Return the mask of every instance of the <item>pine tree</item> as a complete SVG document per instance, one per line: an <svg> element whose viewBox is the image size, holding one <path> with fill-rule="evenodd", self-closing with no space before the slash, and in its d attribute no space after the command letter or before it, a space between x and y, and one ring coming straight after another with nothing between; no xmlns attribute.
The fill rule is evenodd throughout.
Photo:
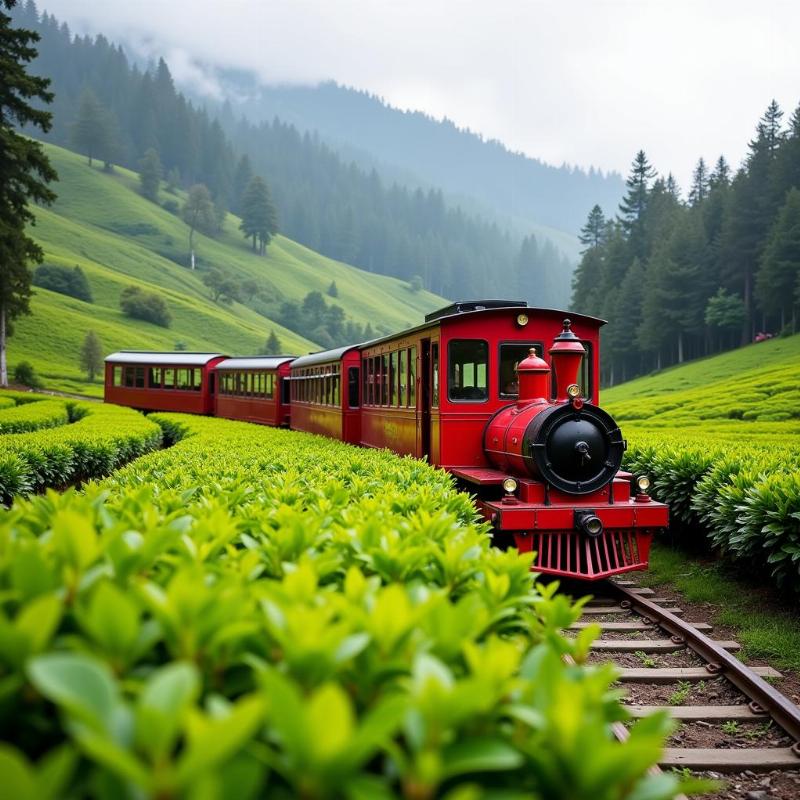
<svg viewBox="0 0 800 800"><path fill-rule="evenodd" d="M259 254L263 255L271 239L277 232L277 217L266 182L259 176L255 176L251 180L243 197L240 228L246 238L252 238L254 251L258 249Z"/></svg>
<svg viewBox="0 0 800 800"><path fill-rule="evenodd" d="M26 224L35 225L35 218L28 205L30 201L49 205L56 197L46 184L58 178L39 142L17 133L18 129L27 126L47 132L51 125L51 114L35 105L52 102L53 96L48 89L50 80L27 74L26 67L36 56L35 44L40 38L34 31L12 27L10 17L2 11L14 8L15 0L0 0L0 68L2 72L0 83L0 386L8 386L6 354L7 337L13 333L12 321L20 315L29 313L31 275L26 264L30 261L40 262L43 256L41 248L26 233Z"/></svg>
<svg viewBox="0 0 800 800"><path fill-rule="evenodd" d="M730 185L730 168L724 156L720 155L715 165L714 171L711 174L709 180L709 187L712 188L719 185Z"/></svg>
<svg viewBox="0 0 800 800"><path fill-rule="evenodd" d="M651 166L643 150L639 150L633 162L630 174L626 181L627 191L626 195L619 207L619 218L624 233L630 245L632 256L645 257L645 240L643 228L645 215L649 196L650 182L656 175L656 171Z"/></svg>
<svg viewBox="0 0 800 800"><path fill-rule="evenodd" d="M726 217L722 247L722 277L727 288L742 296L746 311L746 321L742 333L742 344L752 339L754 323L754 308L753 299L754 277L773 220L779 205L772 178L777 151L783 138L780 129L782 113L773 100L757 125L757 135L749 144L749 151L744 167L736 176L731 185L730 213Z"/></svg>
<svg viewBox="0 0 800 800"><path fill-rule="evenodd" d="M596 204L591 210L586 223L579 234L579 240L586 248L583 252L589 249L599 247L605 242L606 222L605 217L600 206Z"/></svg>
<svg viewBox="0 0 800 800"><path fill-rule="evenodd" d="M280 339L275 333L274 329L271 329L269 336L266 341L265 350L265 354L270 355L277 355L282 353L282 345Z"/></svg>
<svg viewBox="0 0 800 800"><path fill-rule="evenodd" d="M95 157L103 158L110 147L111 133L107 112L91 89L85 89L81 96L76 121L73 126L72 140L76 149L87 156L89 166L91 166Z"/></svg>
<svg viewBox="0 0 800 800"><path fill-rule="evenodd" d="M92 382L96 374L102 371L104 362L103 359L102 344L94 331L89 330L86 335L82 344L79 356L79 365L87 374L87 381Z"/></svg>
<svg viewBox="0 0 800 800"><path fill-rule="evenodd" d="M779 212L768 238L756 277L756 295L761 309L768 314L780 318L781 329L786 324L787 316L791 317L793 332L796 326L796 304L794 296L794 289L800 277L800 189L794 187L786 194L786 200Z"/></svg>
<svg viewBox="0 0 800 800"><path fill-rule="evenodd" d="M696 206L704 201L708 195L709 187L709 178L707 166L702 156L698 161L693 172L692 181L692 186L689 193L689 201L691 206Z"/></svg>
<svg viewBox="0 0 800 800"><path fill-rule="evenodd" d="M332 281L327 290L328 296L336 298L339 296L338 288L335 281L336 280Z"/></svg>
<svg viewBox="0 0 800 800"><path fill-rule="evenodd" d="M208 188L202 184L195 184L189 190L186 201L181 211L182 220L190 227L189 242L190 256L192 260L192 269L194 269L194 231L198 230L210 235L214 232L216 222L214 208Z"/></svg>
<svg viewBox="0 0 800 800"><path fill-rule="evenodd" d="M148 199L154 202L158 202L158 194L163 171L160 159L157 151L153 148L149 148L140 162L140 171L139 175L142 194Z"/></svg>

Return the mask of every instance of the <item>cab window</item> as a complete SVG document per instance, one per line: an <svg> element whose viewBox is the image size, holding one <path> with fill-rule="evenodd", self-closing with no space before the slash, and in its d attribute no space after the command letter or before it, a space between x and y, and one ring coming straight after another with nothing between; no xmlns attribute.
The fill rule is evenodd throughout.
<svg viewBox="0 0 800 800"><path fill-rule="evenodd" d="M537 355L541 356L543 348L541 342L527 342L525 343L505 343L500 345L499 352L499 363L498 367L499 379L498 383L499 389L499 396L503 399L517 398L519 394L519 384L516 369L518 364L528 356L531 348L535 349Z"/></svg>
<svg viewBox="0 0 800 800"><path fill-rule="evenodd" d="M484 340L454 340L449 343L448 352L448 397L451 401L482 402L488 399L488 343Z"/></svg>

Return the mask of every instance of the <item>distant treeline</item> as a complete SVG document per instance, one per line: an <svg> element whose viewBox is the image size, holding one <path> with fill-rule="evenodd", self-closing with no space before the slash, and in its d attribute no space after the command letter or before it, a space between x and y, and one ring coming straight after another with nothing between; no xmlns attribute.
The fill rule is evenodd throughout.
<svg viewBox="0 0 800 800"><path fill-rule="evenodd" d="M219 118L192 104L175 86L164 59L145 71L130 62L122 48L102 37L73 36L68 27L47 13L40 14L32 1L13 10L17 25L37 31L42 37L33 71L52 78L54 124L46 140L86 151L85 137L75 138L81 122L78 115L89 90L101 105L92 116L103 121L103 135L97 137L94 158L138 170L146 153L154 150L167 181L185 188L199 183L208 187L218 220L228 209L239 214L249 178L257 174L266 180L277 208L278 226L286 235L326 255L363 268L410 281L417 275L426 288L449 297L520 295L542 305L562 304L567 293L571 265L548 241L537 243L532 236L521 243L495 224L446 204L440 190L415 191L396 185L387 186L375 171L367 172L345 161L318 139L278 120L255 125L234 118L229 106L222 109Z"/></svg>
<svg viewBox="0 0 800 800"><path fill-rule="evenodd" d="M604 331L604 380L609 384L692 358L747 343L760 334L794 333L797 329L797 312L800 305L800 106L785 127L782 112L774 100L758 123L744 163L734 175L722 156L711 169L702 158L698 161L686 201L671 176L659 178L642 151L637 154L627 184L628 190L615 219L606 220L598 205L591 212L580 239L586 248L573 280L573 305L577 311L601 316L611 321Z"/></svg>

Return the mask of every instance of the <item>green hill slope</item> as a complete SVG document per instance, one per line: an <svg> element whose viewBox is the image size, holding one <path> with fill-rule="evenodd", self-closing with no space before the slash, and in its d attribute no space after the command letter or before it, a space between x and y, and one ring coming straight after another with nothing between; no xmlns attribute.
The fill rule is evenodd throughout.
<svg viewBox="0 0 800 800"><path fill-rule="evenodd" d="M800 335L755 344L720 355L696 361L623 384L603 392L602 404L622 425L625 430L666 428L677 434L687 430L709 432L738 437L773 435L795 435L800 433Z"/></svg>
<svg viewBox="0 0 800 800"><path fill-rule="evenodd" d="M266 259L253 254L238 230L238 219L229 214L223 234L216 239L195 235L199 269L193 272L187 268L188 228L179 218L139 195L137 175L122 169L106 174L97 165L89 167L84 158L52 145L44 145L59 174L58 199L51 208L37 209L37 225L31 231L45 251L45 263L67 266L79 265L87 275L94 296L91 304L37 287L31 303L32 315L19 320L9 346L10 370L21 360L31 361L47 387L100 395L100 384L88 385L78 365L78 351L87 329L96 331L108 353L116 349L172 349L178 340L191 350L212 350L239 354L258 353L272 328L280 338L283 351L303 353L316 348L315 344L240 303L225 305L213 303L202 281L202 268L216 266L240 280L254 280L276 306L282 301L300 301L311 290L325 291L333 280L338 286L338 297L332 301L341 306L348 318L362 325L369 321L375 330L397 330L420 321L424 313L447 303L441 298L425 291L413 292L400 280L368 273L324 257L279 235L270 245ZM165 298L174 319L169 329L123 316L119 306L120 292L131 283L159 293Z"/></svg>

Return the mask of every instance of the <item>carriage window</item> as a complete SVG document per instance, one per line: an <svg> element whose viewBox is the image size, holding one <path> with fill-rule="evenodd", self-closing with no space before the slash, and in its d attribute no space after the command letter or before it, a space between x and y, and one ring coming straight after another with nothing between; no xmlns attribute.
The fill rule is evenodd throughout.
<svg viewBox="0 0 800 800"><path fill-rule="evenodd" d="M519 383L516 369L518 364L527 357L531 348L535 348L537 355L541 356L543 348L540 342L530 342L526 343L509 343L500 345L499 381L498 385L500 397L505 399L519 397Z"/></svg>
<svg viewBox="0 0 800 800"><path fill-rule="evenodd" d="M157 367L152 367L148 369L148 383L149 387L157 389L161 388L161 381L162 369Z"/></svg>
<svg viewBox="0 0 800 800"><path fill-rule="evenodd" d="M381 357L381 365L382 363L381 372L381 405L388 405L389 401L389 358L388 354L383 354Z"/></svg>
<svg viewBox="0 0 800 800"><path fill-rule="evenodd" d="M132 388L134 387L134 375L135 371L133 367L124 367L124 383L125 387Z"/></svg>
<svg viewBox="0 0 800 800"><path fill-rule="evenodd" d="M338 370L333 379L334 389L334 396L333 401L334 405L338 407L341 406L341 390L340 375Z"/></svg>
<svg viewBox="0 0 800 800"><path fill-rule="evenodd" d="M113 369L112 385L117 387L122 386L122 375L123 371L121 366L114 366Z"/></svg>
<svg viewBox="0 0 800 800"><path fill-rule="evenodd" d="M439 343L434 341L431 345L431 403L432 407L439 407Z"/></svg>
<svg viewBox="0 0 800 800"><path fill-rule="evenodd" d="M164 389L172 389L174 386L174 376L175 370L172 368L164 368L163 373L163 381L162 385Z"/></svg>
<svg viewBox="0 0 800 800"><path fill-rule="evenodd" d="M407 390L407 349L399 350L398 359L398 405L402 407L408 405Z"/></svg>
<svg viewBox="0 0 800 800"><path fill-rule="evenodd" d="M193 389L200 392L202 384L201 370L198 368L192 369L193 377Z"/></svg>
<svg viewBox="0 0 800 800"><path fill-rule="evenodd" d="M409 391L408 402L409 407L416 408L416 364L417 350L415 346L409 349L409 383L408 387Z"/></svg>
<svg viewBox="0 0 800 800"><path fill-rule="evenodd" d="M390 357L389 390L390 388L389 405L393 406L397 405L398 393L397 389L398 381L398 351L394 351L390 355Z"/></svg>
<svg viewBox="0 0 800 800"><path fill-rule="evenodd" d="M488 343L483 340L454 340L449 343L448 358L448 396L451 401L469 401L480 402L488 399Z"/></svg>
<svg viewBox="0 0 800 800"><path fill-rule="evenodd" d="M359 396L358 392L359 388L359 369L356 367L350 367L348 370L348 406L351 408L357 408L359 405Z"/></svg>

